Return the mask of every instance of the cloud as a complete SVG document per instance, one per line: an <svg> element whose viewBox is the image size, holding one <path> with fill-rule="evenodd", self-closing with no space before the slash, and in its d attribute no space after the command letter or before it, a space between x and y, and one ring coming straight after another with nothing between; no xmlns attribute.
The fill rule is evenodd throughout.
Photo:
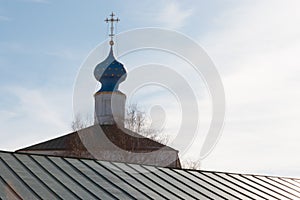
<svg viewBox="0 0 300 200"><path fill-rule="evenodd" d="M250 4L242 3L224 12L215 20L220 28L206 36L202 36L200 40L218 67L223 78L227 100L227 118L222 139L213 153L204 162L207 168L225 171L233 171L253 173L267 172L271 174L280 172L284 175L295 175L295 165L300 169L300 163L299 157L300 147L295 141L300 141L299 133L300 129L297 123L300 119L300 92L298 92L300 86L299 71L300 61L298 53L300 49L300 14L297 9L300 5L300 1L265 1L254 1ZM232 162L220 162L221 158ZM296 171L300 175L300 170Z"/></svg>
<svg viewBox="0 0 300 200"><path fill-rule="evenodd" d="M0 14L0 22L3 21L11 21L11 18L10 18L6 16L1 16Z"/></svg>
<svg viewBox="0 0 300 200"><path fill-rule="evenodd" d="M161 11L157 18L157 22L158 21L164 25L166 27L172 29L176 29L180 28L185 24L187 19L193 14L193 10L192 9L184 10L181 8L179 3L177 2L172 2L174 1L167 3L166 5Z"/></svg>
<svg viewBox="0 0 300 200"><path fill-rule="evenodd" d="M46 122L53 125L54 126L60 127L64 127L64 124L60 118L60 117L56 111L45 97L40 91L36 90L32 90L24 88L15 88L12 90L19 100L21 105L20 104L19 110L25 113L30 117L35 118L35 120L38 120L42 122Z"/></svg>
<svg viewBox="0 0 300 200"><path fill-rule="evenodd" d="M45 3L43 4L47 3L50 3L50 1L48 0L23 0L25 1L33 3Z"/></svg>
<svg viewBox="0 0 300 200"><path fill-rule="evenodd" d="M45 54L51 56L53 56L57 58L69 60L82 61L80 60L84 59L86 54L82 52L72 50L68 48L60 48L59 50L46 52Z"/></svg>
<svg viewBox="0 0 300 200"><path fill-rule="evenodd" d="M1 136L6 139L1 140L0 145L2 149L13 150L52 138L70 131L70 123L69 121L72 117L72 110L71 106L67 107L64 105L68 105L68 101L71 99L66 91L57 89L54 91L47 89L40 88L32 89L21 87L7 87L5 88L1 88L1 91L14 100L8 106L0 106L1 122L0 132Z"/></svg>

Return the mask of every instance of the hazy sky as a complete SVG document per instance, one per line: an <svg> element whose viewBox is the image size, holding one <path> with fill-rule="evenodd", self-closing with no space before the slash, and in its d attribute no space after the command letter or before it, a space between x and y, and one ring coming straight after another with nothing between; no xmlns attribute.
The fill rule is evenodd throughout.
<svg viewBox="0 0 300 200"><path fill-rule="evenodd" d="M154 0L134 1L109 1L91 0L87 1L71 0L0 0L0 132L1 136L0 150L14 150L67 133L71 130L70 125L73 118L73 109L72 105L74 84L81 65L91 50L107 38L107 26L102 22L112 10L122 19L118 26L118 32L125 31L135 28L156 27L172 29L183 33L197 41L214 61L223 81L226 97L226 118L222 136L213 152L202 163L202 169L212 170L300 177L300 115L300 77L300 25L300 0L238 0L190 1ZM134 54L122 60L124 62L136 59ZM190 153L196 150L196 145Z"/></svg>

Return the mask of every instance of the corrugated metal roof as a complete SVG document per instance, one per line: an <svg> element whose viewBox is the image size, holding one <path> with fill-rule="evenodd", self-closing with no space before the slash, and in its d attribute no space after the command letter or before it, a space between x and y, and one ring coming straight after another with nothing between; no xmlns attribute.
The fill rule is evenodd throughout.
<svg viewBox="0 0 300 200"><path fill-rule="evenodd" d="M0 152L0 197L3 199L300 199L300 179L253 175L249 175L228 173L191 170L175 169L133 164L91 160L93 159L80 159L38 155L6 152Z"/></svg>

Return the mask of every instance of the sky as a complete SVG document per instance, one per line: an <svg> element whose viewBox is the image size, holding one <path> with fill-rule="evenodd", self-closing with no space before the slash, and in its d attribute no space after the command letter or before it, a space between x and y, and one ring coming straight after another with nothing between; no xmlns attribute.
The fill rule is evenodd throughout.
<svg viewBox="0 0 300 200"><path fill-rule="evenodd" d="M299 0L242 0L184 1L174 0L140 1L128 0L125 5L118 1L108 1L92 0L86 1L72 0L0 0L0 132L1 136L0 149L11 151L70 132L73 119L73 94L75 82L82 64L91 51L100 43L107 39L109 29L103 21L113 10L121 20L117 27L117 32L127 31L135 28L154 27L164 28L177 31L186 35L198 43L212 59L222 79L226 97L226 117L221 137L212 153L201 162L201 168L206 170L300 177L300 127L300 92L300 57L300 14L298 10L300 4ZM164 58L163 64L175 63L173 58L163 54L159 56L150 50L143 59L143 53L139 52L120 59L130 71L138 63L151 62L148 60ZM210 114L209 93L202 84L197 91L200 101L199 109L204 120ZM159 94L146 88L147 92L140 90L140 96L145 96L142 103L151 103L148 93L158 96L155 101L159 101ZM187 155L193 158L201 141L196 140ZM195 75L186 73L187 79ZM160 99L173 99L167 95ZM92 94L83 98L92 98ZM91 79L95 79L91 73Z"/></svg>

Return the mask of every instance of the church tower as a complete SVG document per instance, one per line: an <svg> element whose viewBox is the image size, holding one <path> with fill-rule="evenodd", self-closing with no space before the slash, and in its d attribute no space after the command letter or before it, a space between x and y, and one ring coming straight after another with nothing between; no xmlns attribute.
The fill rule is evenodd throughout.
<svg viewBox="0 0 300 200"><path fill-rule="evenodd" d="M18 150L18 152L39 154L42 155L49 155L93 159L116 162L142 164L164 167L164 166L180 168L181 166L177 150L134 132L124 127L126 95L119 90L119 84L125 80L127 75L124 65L117 60L114 55L114 23L120 21L113 13L105 21L110 24L110 40L109 42L110 48L107 58L95 66L94 75L97 81L101 82L101 88L94 94L95 102L95 113L94 115L95 121L93 126L87 127L59 137L37 144Z"/></svg>
<svg viewBox="0 0 300 200"><path fill-rule="evenodd" d="M126 95L118 90L119 84L126 79L126 71L122 63L118 62L114 56L113 48L114 44L113 38L114 36L114 23L120 21L118 18L114 19L114 13L110 14L110 19L107 18L105 21L110 24L110 35L111 39L109 43L110 45L110 51L106 59L100 63L96 66L94 71L94 75L97 81L101 82L101 89L94 94L95 102L95 124L106 125L112 125L117 124L123 126L124 119L125 115L125 111Z"/></svg>

